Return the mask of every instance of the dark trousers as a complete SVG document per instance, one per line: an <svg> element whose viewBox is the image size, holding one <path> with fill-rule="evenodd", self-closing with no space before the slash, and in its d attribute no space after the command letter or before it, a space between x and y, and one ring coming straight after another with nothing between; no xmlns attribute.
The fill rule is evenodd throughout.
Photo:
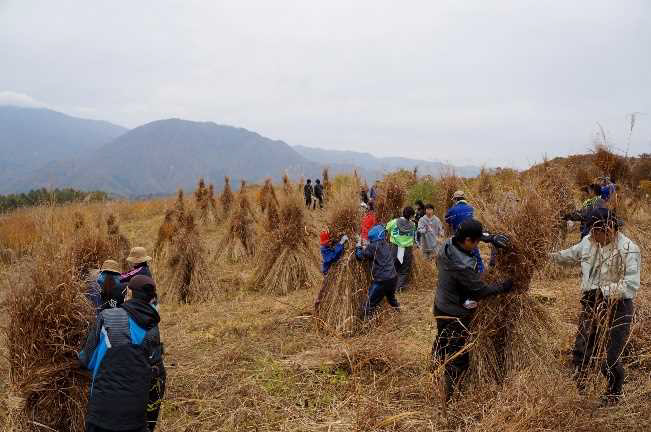
<svg viewBox="0 0 651 432"><path fill-rule="evenodd" d="M396 278L383 281L373 281L368 293L368 299L364 306L363 311L364 318L370 318L374 313L377 307L386 296L386 298L388 303L394 308L399 309L400 306L395 296L396 290Z"/></svg>
<svg viewBox="0 0 651 432"><path fill-rule="evenodd" d="M397 274L398 274L397 278L396 289L399 292L407 286L410 274L411 267L413 258L413 247L409 247L405 248L404 256L402 264L397 258L397 246L394 246L394 250L396 258L394 262Z"/></svg>
<svg viewBox="0 0 651 432"><path fill-rule="evenodd" d="M311 207L312 203L312 197L310 196L305 196L305 200L306 206L308 209Z"/></svg>
<svg viewBox="0 0 651 432"><path fill-rule="evenodd" d="M90 423L86 423L85 432L119 432L117 431L111 430L99 427ZM147 428L145 426L145 428L126 430L118 431L121 432L147 432Z"/></svg>
<svg viewBox="0 0 651 432"><path fill-rule="evenodd" d="M599 354L600 341L605 341L606 359L601 366L601 371L608 381L608 394L616 396L622 394L622 388L625 377L625 372L620 359L628 339L633 315L633 302L630 298L609 303L597 289L583 294L581 301L582 309L573 354L573 360L577 373L577 378L581 386L593 357Z"/></svg>
<svg viewBox="0 0 651 432"><path fill-rule="evenodd" d="M322 210L323 206L323 197L321 196L316 196L316 200L313 200L313 209L317 208L316 207L317 200L318 200L319 206Z"/></svg>
<svg viewBox="0 0 651 432"><path fill-rule="evenodd" d="M156 374L152 381L149 394L149 398L147 408L147 427L149 432L153 432L155 430L159 416L162 402L165 393L166 375L165 369L161 365L162 371Z"/></svg>
<svg viewBox="0 0 651 432"><path fill-rule="evenodd" d="M437 359L445 364L444 371L445 388L446 398L450 398L454 389L458 385L463 374L469 368L470 357L467 351L458 355L457 354L462 351L466 343L469 333L468 329L470 320L456 317L449 316L435 307L434 311L436 316L437 334L432 347L432 359Z"/></svg>

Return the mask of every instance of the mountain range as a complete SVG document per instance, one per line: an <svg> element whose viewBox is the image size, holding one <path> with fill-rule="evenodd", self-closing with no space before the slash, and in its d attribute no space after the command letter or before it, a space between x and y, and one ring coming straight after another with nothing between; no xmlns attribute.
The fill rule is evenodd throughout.
<svg viewBox="0 0 651 432"><path fill-rule="evenodd" d="M327 166L333 175L357 169L359 174L371 181L389 171L401 168L410 169L418 167L420 174L436 175L453 170L459 175L474 176L480 171L478 167L452 167L444 163L401 158L378 158L366 153L317 149L300 146L292 147L282 141L269 139L249 130L207 122L199 122L177 119L158 120L130 130L107 122L75 118L52 110L6 106L0 106L0 151L3 157L0 163L0 193L24 192L36 188L72 187L83 190L101 190L123 196L137 196L172 193L179 188L189 189L194 187L199 176L221 188L225 175L236 181L242 179L256 183L268 177L278 180L287 171L291 178L320 176L322 169Z"/></svg>

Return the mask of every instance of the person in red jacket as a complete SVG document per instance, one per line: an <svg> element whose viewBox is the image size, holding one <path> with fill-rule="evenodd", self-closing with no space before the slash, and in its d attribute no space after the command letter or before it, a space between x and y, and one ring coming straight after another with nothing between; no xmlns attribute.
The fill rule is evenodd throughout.
<svg viewBox="0 0 651 432"><path fill-rule="evenodd" d="M362 243L365 247L369 243L368 236L369 231L376 223L375 215L374 210L374 204L372 201L367 204L362 202L361 206L364 212L364 214L361 223L361 235Z"/></svg>

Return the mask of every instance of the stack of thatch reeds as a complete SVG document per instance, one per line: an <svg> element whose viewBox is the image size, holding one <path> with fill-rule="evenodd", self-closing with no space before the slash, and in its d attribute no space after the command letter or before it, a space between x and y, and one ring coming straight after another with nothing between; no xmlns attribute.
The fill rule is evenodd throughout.
<svg viewBox="0 0 651 432"><path fill-rule="evenodd" d="M225 236L220 257L224 258L231 263L237 263L248 257L255 255L257 245L256 242L255 217L249 200L246 194L246 185L243 180L238 197L238 201L231 216L229 229Z"/></svg>
<svg viewBox="0 0 651 432"><path fill-rule="evenodd" d="M286 171L283 175L282 179L283 183L283 191L286 197L292 194L293 189L288 175Z"/></svg>
<svg viewBox="0 0 651 432"><path fill-rule="evenodd" d="M208 188L206 187L204 179L200 178L198 182L197 189L195 192L195 205L198 212L198 216L201 221L206 221L208 218L209 211Z"/></svg>
<svg viewBox="0 0 651 432"><path fill-rule="evenodd" d="M225 182L224 186L223 191L220 197L220 201L222 208L223 213L226 218L229 215L234 201L234 196L230 184L230 177L225 177Z"/></svg>
<svg viewBox="0 0 651 432"><path fill-rule="evenodd" d="M406 196L406 190L395 177L386 177L381 183L375 205L376 222L385 224L393 219L401 216ZM356 184L356 191L359 191L359 184Z"/></svg>
<svg viewBox="0 0 651 432"><path fill-rule="evenodd" d="M131 247L129 240L120 232L120 228L118 222L113 214L109 214L107 218L107 224L108 240L113 251L115 251L114 259L121 263L122 268L127 268L128 263L125 261L130 251Z"/></svg>
<svg viewBox="0 0 651 432"><path fill-rule="evenodd" d="M324 197L324 201L328 202L327 201L332 193L332 184L330 181L329 176L329 172L328 168L324 168L322 174L323 185Z"/></svg>
<svg viewBox="0 0 651 432"><path fill-rule="evenodd" d="M213 293L213 286L206 258L206 252L198 232L194 217L190 212L180 216L176 228L163 255L159 257L162 265L158 265L160 278L159 283L161 300L174 302L187 303L208 300Z"/></svg>
<svg viewBox="0 0 651 432"><path fill-rule="evenodd" d="M354 255L354 242L350 241L347 245L342 257L336 264L331 267L324 280L323 291L320 303L315 310L315 314L319 327L323 330L334 334L347 335L355 333L362 327L361 314L362 307L367 298L368 288L370 284L370 273L367 265L357 260ZM331 236L335 241L346 235L351 239L355 238L361 218L358 196L358 187L349 187L339 192L330 203L328 210L328 227Z"/></svg>
<svg viewBox="0 0 651 432"><path fill-rule="evenodd" d="M265 212L270 205L271 201L275 202L276 208L278 205L278 200L271 179L266 179L263 187L259 190L257 198L258 204L262 212Z"/></svg>
<svg viewBox="0 0 651 432"><path fill-rule="evenodd" d="M572 205L570 181L554 170L522 177L515 190L511 191L509 202L488 202L478 199L477 205L481 213L483 222L488 230L508 235L511 240L511 249L497 251L495 266L485 274L487 281L513 280L515 288L514 292L483 300L471 323L472 337L470 343L472 351L471 369L474 379L485 382L500 382L513 371L545 362L550 354L551 345L547 339L552 329L551 318L546 309L530 295L529 288L534 273L542 268L548 259L548 255L559 243L558 238L561 234L558 223L567 207Z"/></svg>
<svg viewBox="0 0 651 432"><path fill-rule="evenodd" d="M315 255L310 244L310 238L305 227L304 212L304 206L298 196L291 196L284 200L281 206L279 221L272 225L270 220L271 229L268 235L263 240L256 260L258 264L254 272L255 276L252 285L254 289L280 295L284 295L291 291L306 288L314 288L317 284L319 277L318 259ZM268 211L271 215L271 206Z"/></svg>
<svg viewBox="0 0 651 432"><path fill-rule="evenodd" d="M83 344L90 323L94 317L92 307L84 295L86 289L80 275L109 257L110 249L103 232L98 229L87 230L80 239L78 231L72 238L68 238L62 233L49 229L48 234L33 251L31 259L21 261L20 268L10 274L12 291L7 302L8 323L6 328L7 356L10 372L7 422L6 427L13 431L60 430L79 432L84 431L84 419L89 383L89 377L82 373L78 365L77 352Z"/></svg>

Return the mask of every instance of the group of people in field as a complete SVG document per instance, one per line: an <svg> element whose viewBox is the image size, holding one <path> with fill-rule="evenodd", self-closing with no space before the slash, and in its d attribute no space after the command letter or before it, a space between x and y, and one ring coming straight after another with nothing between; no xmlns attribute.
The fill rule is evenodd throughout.
<svg viewBox="0 0 651 432"><path fill-rule="evenodd" d="M437 334L432 347L432 358L444 364L444 386L447 399L451 398L469 366L470 354L465 348L469 335L470 322L481 299L514 290L512 279L488 285L481 276L485 268L479 248L481 241L490 244L493 252L489 265L494 265L495 250L511 248L511 240L505 235L488 233L474 215L474 209L461 190L454 193L452 202L444 217L451 237L445 238L443 225L434 213L434 206L417 201L414 207L405 207L400 217L379 225L374 216L374 204L377 196L375 184L367 197L362 190L361 206L364 212L355 249L356 259L369 261L372 280L367 299L360 312L361 319L370 319L385 297L390 306L399 311L401 307L396 296L406 285L413 257L413 248L420 248L425 259L436 261L438 272L435 301L432 310L436 320ZM640 286L640 249L620 231L621 222L608 204L616 199L615 186L607 177L589 187L591 195L580 210L564 216L564 221L575 220L581 222L581 241L568 249L549 254L550 260L563 265L580 265L582 274L580 287L582 312L573 350L574 377L580 390L585 389L588 366L596 353L598 328L607 327L606 359L601 369L609 384L601 402L605 405L617 403L621 397L625 374L620 359L629 336L633 312L633 301ZM342 256L348 236L333 240L326 229L320 235L321 252L323 260L322 271L325 278L332 265ZM326 284L315 300L315 308L319 307Z"/></svg>
<svg viewBox="0 0 651 432"><path fill-rule="evenodd" d="M324 186L321 183L320 179L316 179L313 185L311 179L307 179L306 183L303 189L306 207L309 209L315 209L318 202L318 204L320 209L323 209L325 196Z"/></svg>
<svg viewBox="0 0 651 432"><path fill-rule="evenodd" d="M96 319L89 332L79 358L80 365L91 372L92 379L86 417L86 432L126 431L151 432L156 426L165 390L166 373L164 365L162 345L158 326L159 319L156 284L148 264L152 259L143 247L134 247L126 259L132 268L123 273L117 261L107 259L99 270L90 270L87 279L88 288L87 297L96 310Z"/></svg>

